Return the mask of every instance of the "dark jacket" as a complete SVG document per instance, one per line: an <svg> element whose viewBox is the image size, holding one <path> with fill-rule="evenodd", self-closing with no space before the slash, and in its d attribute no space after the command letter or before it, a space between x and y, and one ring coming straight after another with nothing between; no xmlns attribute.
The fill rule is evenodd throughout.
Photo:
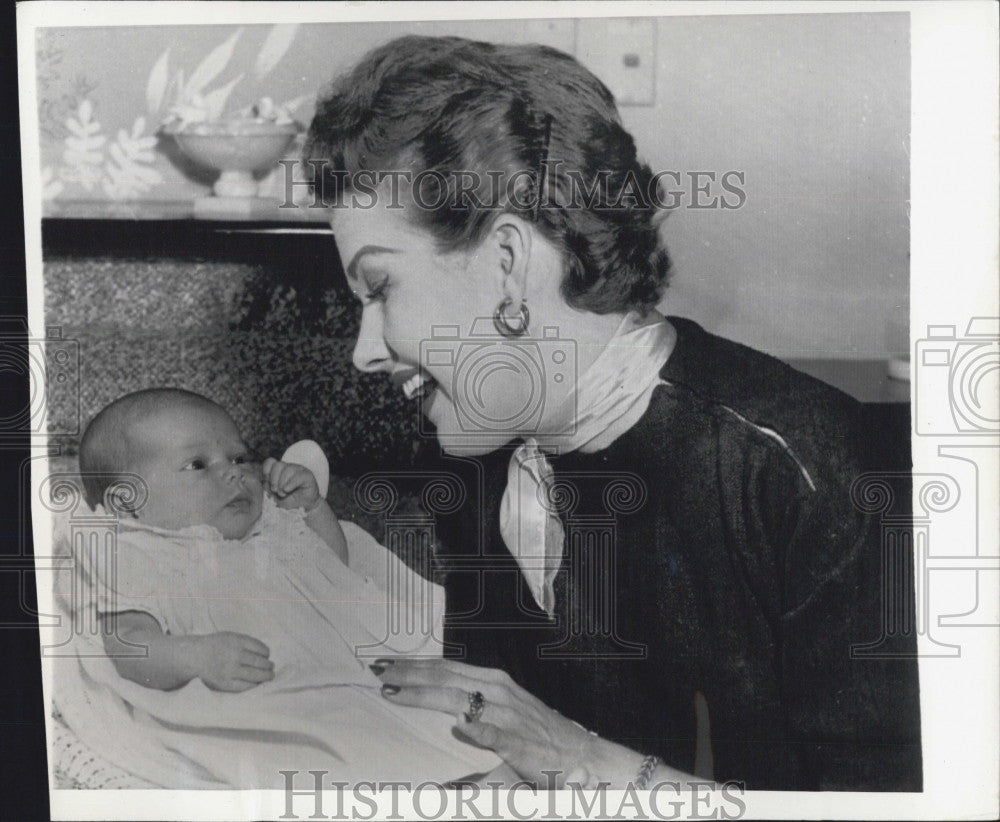
<svg viewBox="0 0 1000 822"><path fill-rule="evenodd" d="M592 454L572 453L551 460L564 491L561 515L567 535L563 565L556 581L556 620L539 611L499 534L498 513L510 449L479 459L446 460L472 493L460 513L438 524L444 546L439 558L449 600L445 634L451 653L475 664L501 668L545 703L602 735L689 772L694 767L695 693L707 700L715 779L743 781L748 789L921 790L919 706L912 595L897 598L899 630L874 654L862 650L885 634L884 591L893 588L883 571L883 540L879 517L863 513L851 500L851 482L876 466L863 407L854 400L766 355L708 334L694 322L671 317L679 336L645 416L607 449ZM912 593L912 574L900 577Z"/></svg>

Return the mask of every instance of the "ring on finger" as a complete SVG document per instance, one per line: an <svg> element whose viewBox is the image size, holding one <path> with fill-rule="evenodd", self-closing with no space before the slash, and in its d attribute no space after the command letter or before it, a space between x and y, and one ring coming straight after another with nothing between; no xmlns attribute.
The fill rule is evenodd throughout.
<svg viewBox="0 0 1000 822"><path fill-rule="evenodd" d="M484 710L486 701L484 695L479 691L473 691L468 693L468 698L469 708L466 712L466 716L469 721L478 721Z"/></svg>

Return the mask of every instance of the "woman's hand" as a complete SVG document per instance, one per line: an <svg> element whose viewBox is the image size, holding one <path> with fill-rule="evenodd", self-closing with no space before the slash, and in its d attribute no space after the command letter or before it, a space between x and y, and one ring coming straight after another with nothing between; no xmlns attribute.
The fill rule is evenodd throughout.
<svg viewBox="0 0 1000 822"><path fill-rule="evenodd" d="M382 696L395 703L438 710L458 717L457 731L472 742L495 751L522 778L544 789L563 786L566 781L606 782L615 787L624 787L637 773L643 755L596 736L547 706L515 683L506 672L447 660L398 659L377 661L374 667L383 683ZM480 717L469 721L466 715L470 708L470 694L481 693L485 699Z"/></svg>
<svg viewBox="0 0 1000 822"><path fill-rule="evenodd" d="M264 486L274 497L279 508L293 509L300 508L310 511L320 502L319 489L314 475L307 467L292 463L287 463L268 457L262 465Z"/></svg>

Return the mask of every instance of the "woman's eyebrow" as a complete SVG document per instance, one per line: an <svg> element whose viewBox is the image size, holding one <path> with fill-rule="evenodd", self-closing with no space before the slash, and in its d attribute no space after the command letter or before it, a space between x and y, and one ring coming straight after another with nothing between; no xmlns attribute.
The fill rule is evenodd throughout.
<svg viewBox="0 0 1000 822"><path fill-rule="evenodd" d="M357 265L363 257L369 254L390 253L398 253L397 249L374 245L365 245L357 251L349 263L346 268L346 272L349 277L356 279L357 276L355 272Z"/></svg>

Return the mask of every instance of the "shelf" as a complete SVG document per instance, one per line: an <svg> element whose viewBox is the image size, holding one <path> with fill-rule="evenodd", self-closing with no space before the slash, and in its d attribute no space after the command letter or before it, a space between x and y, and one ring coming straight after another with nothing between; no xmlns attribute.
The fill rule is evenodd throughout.
<svg viewBox="0 0 1000 822"><path fill-rule="evenodd" d="M274 278L285 280L300 289L303 281L319 279L337 283L343 276L334 236L328 224L292 221L288 219L248 220L197 219L176 206L168 210L143 209L132 216L123 211L104 211L106 216L98 217L92 212L76 211L74 216L49 214L42 221L42 259L79 260L81 265L93 265L93 260L123 260L234 263L260 268Z"/></svg>
<svg viewBox="0 0 1000 822"><path fill-rule="evenodd" d="M789 359L785 361L794 368L837 388L864 403L910 403L910 382L893 379L888 376L888 364L886 360L802 359Z"/></svg>
<svg viewBox="0 0 1000 822"><path fill-rule="evenodd" d="M138 200L122 201L100 200L48 200L43 203L43 219L58 220L168 221L194 220L223 223L227 222L300 226L321 230L328 225L328 211L324 208L308 208L303 206L283 207L277 199L265 198L228 198L202 197L189 200Z"/></svg>

